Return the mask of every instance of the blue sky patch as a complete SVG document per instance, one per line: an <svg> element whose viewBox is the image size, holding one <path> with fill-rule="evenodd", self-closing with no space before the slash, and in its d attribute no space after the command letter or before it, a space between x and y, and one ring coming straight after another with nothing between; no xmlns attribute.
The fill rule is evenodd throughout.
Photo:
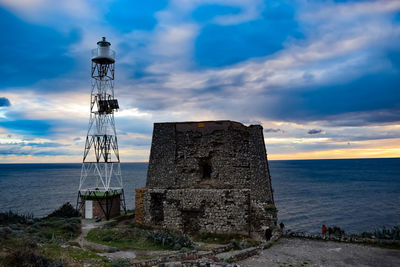
<svg viewBox="0 0 400 267"><path fill-rule="evenodd" d="M0 75L2 79L0 87L27 85L42 79L53 78L71 70L74 65L74 59L65 55L68 51L68 46L80 39L79 31L73 30L68 34L62 34L51 28L36 25L24 22L5 10L0 8L0 27L2 30L2 39L0 43L0 56L3 62L7 62L7 64L1 64L0 69Z"/></svg>
<svg viewBox="0 0 400 267"><path fill-rule="evenodd" d="M2 97L0 97L0 107L7 107L11 105L11 104L8 98Z"/></svg>
<svg viewBox="0 0 400 267"><path fill-rule="evenodd" d="M225 25L209 24L205 25L198 37L195 44L195 54L196 62L202 66L219 67L234 64L252 58L265 56L273 54L282 49L286 40L290 37L295 38L302 38L303 35L299 32L298 25L294 18L294 11L292 7L274 2L275 4L269 4L262 13L261 18L254 20L234 25Z"/></svg>
<svg viewBox="0 0 400 267"><path fill-rule="evenodd" d="M191 16L196 22L209 22L217 16L227 15L234 14L238 14L241 12L241 8L232 6L228 6L213 4L207 4L199 7L194 10Z"/></svg>
<svg viewBox="0 0 400 267"><path fill-rule="evenodd" d="M158 22L154 16L156 12L166 7L168 2L164 0L142 1L138 1L124 0L122 1L116 1L112 2L105 16L106 21L114 27L118 31L125 33L130 32L134 30L146 30L148 31L153 29Z"/></svg>
<svg viewBox="0 0 400 267"><path fill-rule="evenodd" d="M15 132L23 134L27 134L37 136L45 136L50 134L51 126L48 122L39 120L27 120L21 119L23 120L14 120L0 121L0 126L10 130L13 132Z"/></svg>

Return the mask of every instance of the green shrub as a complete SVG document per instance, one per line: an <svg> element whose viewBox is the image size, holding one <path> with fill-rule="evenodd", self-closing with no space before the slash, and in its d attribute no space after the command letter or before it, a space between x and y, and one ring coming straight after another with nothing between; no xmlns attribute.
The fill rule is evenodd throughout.
<svg viewBox="0 0 400 267"><path fill-rule="evenodd" d="M41 231L37 233L36 236L38 240L38 241L42 242L51 240L53 237L53 233L48 231Z"/></svg>
<svg viewBox="0 0 400 267"><path fill-rule="evenodd" d="M236 239L232 239L230 243L233 249L239 249L240 248L239 244Z"/></svg>
<svg viewBox="0 0 400 267"><path fill-rule="evenodd" d="M111 242L113 239L113 237L109 235L107 235L103 237L102 238L101 240L105 242Z"/></svg>
<svg viewBox="0 0 400 267"><path fill-rule="evenodd" d="M332 235L339 238L346 235L344 229L343 231L340 227L334 226L332 227L328 227L328 234L331 236Z"/></svg>
<svg viewBox="0 0 400 267"><path fill-rule="evenodd" d="M118 251L118 248L114 247L108 247L107 252L109 253L113 253Z"/></svg>
<svg viewBox="0 0 400 267"><path fill-rule="evenodd" d="M8 239L9 237L13 232L13 230L9 227L5 226L7 227L4 227L0 228L0 240L3 239Z"/></svg>
<svg viewBox="0 0 400 267"><path fill-rule="evenodd" d="M2 225L17 224L15 223L26 224L31 224L35 219L33 218L33 214L28 213L26 214L21 214L15 213L11 211L7 211L9 212L4 212L0 213L0 224Z"/></svg>
<svg viewBox="0 0 400 267"><path fill-rule="evenodd" d="M62 225L61 229L68 232L75 233L79 233L80 231L80 225L79 225L75 223L71 223L67 222L63 225Z"/></svg>
<svg viewBox="0 0 400 267"><path fill-rule="evenodd" d="M387 228L383 227L380 229L376 229L374 233L375 237L379 239L385 239L396 240L400 240L400 226L395 226L391 228Z"/></svg>
<svg viewBox="0 0 400 267"><path fill-rule="evenodd" d="M193 243L189 237L188 236L175 233L168 231L153 231L148 233L147 239L151 241L153 244L158 245L166 246L167 247L172 248L180 246L181 248L184 247L191 248L193 247Z"/></svg>
<svg viewBox="0 0 400 267"><path fill-rule="evenodd" d="M240 249L245 249L249 247L250 247L250 246L246 239L243 239L240 243L239 245Z"/></svg>
<svg viewBox="0 0 400 267"><path fill-rule="evenodd" d="M53 217L61 217L65 218L78 217L80 216L80 213L68 202L64 204L60 207L60 208L54 211L50 214L46 217L48 218Z"/></svg>
<svg viewBox="0 0 400 267"><path fill-rule="evenodd" d="M55 260L48 258L44 255L40 254L35 243L26 242L20 247L15 249L4 258L5 266L19 266L52 267L60 267L64 266L63 262L59 260Z"/></svg>

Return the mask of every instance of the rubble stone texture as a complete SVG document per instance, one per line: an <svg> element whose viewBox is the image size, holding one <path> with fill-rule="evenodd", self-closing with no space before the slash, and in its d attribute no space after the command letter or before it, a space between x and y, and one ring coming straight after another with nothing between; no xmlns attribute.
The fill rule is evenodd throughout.
<svg viewBox="0 0 400 267"><path fill-rule="evenodd" d="M263 230L266 226L275 227L277 219L273 196L262 127L258 125L245 126L241 123L230 121L205 121L199 122L154 123L154 127L151 151L147 177L146 188L136 189L136 214L141 215L136 217L138 223L162 227L192 233L199 232L222 233L239 233L257 236L263 236Z"/></svg>

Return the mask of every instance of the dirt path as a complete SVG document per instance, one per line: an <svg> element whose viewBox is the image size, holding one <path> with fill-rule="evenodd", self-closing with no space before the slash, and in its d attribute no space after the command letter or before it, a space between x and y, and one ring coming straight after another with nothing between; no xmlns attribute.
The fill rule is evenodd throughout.
<svg viewBox="0 0 400 267"><path fill-rule="evenodd" d="M78 242L82 249L83 248L91 248L98 251L107 251L108 247L108 246L103 245L91 242L86 240L85 238L90 230L92 229L101 227L106 222L95 222L94 220L90 220L82 219L81 222L81 232L80 236L74 241Z"/></svg>
<svg viewBox="0 0 400 267"><path fill-rule="evenodd" d="M99 255L109 257L107 258L114 259L124 258L127 259L134 259L138 257L146 257L168 255L172 252L168 250L163 251L163 250L158 251L144 250L129 249L121 250L113 248L113 252L109 252L111 247L104 245L88 241L85 238L90 230L95 228L99 228L108 222L106 221L96 222L93 220L82 219L81 222L81 235L74 240L79 243L79 244L82 249L85 249L97 251Z"/></svg>
<svg viewBox="0 0 400 267"><path fill-rule="evenodd" d="M400 250L386 249L355 244L340 243L329 241L320 241L292 238L281 238L275 245L268 249L262 251L260 255L251 257L238 263L242 266L250 267L278 266L375 266L400 266Z"/></svg>

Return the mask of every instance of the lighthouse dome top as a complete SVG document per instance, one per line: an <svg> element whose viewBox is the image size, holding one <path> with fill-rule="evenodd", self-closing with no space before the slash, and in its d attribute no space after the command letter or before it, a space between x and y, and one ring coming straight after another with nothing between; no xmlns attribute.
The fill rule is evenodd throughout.
<svg viewBox="0 0 400 267"><path fill-rule="evenodd" d="M92 50L92 60L94 63L101 64L113 64L115 61L115 51L114 51L110 49L111 43L107 41L106 42L106 37L102 37L102 40L101 40L97 42L98 47Z"/></svg>
<svg viewBox="0 0 400 267"><path fill-rule="evenodd" d="M111 43L107 41L106 42L106 37L102 37L102 40L97 42L97 45L100 47L106 47L111 45Z"/></svg>

